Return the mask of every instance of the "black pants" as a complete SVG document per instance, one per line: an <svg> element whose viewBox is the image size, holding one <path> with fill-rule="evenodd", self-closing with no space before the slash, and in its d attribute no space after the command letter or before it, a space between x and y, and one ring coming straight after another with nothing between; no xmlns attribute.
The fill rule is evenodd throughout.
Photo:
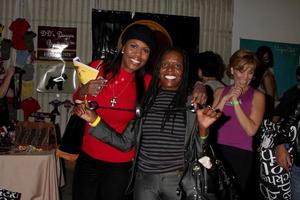
<svg viewBox="0 0 300 200"><path fill-rule="evenodd" d="M132 162L122 163L110 163L94 159L88 155L84 153L80 153L75 168L73 180L72 193L72 199L75 200L125 200L125 191L128 185L130 177L131 172Z"/></svg>
<svg viewBox="0 0 300 200"><path fill-rule="evenodd" d="M254 156L253 152L233 147L224 145L219 145L219 149L222 156L226 164L234 174L236 179L236 186L238 187L241 197L243 200L247 199L249 194L248 187L252 187L253 189L253 186L248 186L252 172L253 164L253 160Z"/></svg>

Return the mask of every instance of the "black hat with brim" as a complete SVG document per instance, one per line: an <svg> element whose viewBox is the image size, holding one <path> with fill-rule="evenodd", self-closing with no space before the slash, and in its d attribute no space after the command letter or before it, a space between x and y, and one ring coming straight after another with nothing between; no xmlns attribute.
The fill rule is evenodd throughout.
<svg viewBox="0 0 300 200"><path fill-rule="evenodd" d="M156 47L156 43L154 35L151 29L148 27L144 25L138 24L134 24L130 26L124 31L124 32L122 36L122 45L124 45L128 40L132 39L136 39L142 41L148 45L152 52L153 51L154 51Z"/></svg>

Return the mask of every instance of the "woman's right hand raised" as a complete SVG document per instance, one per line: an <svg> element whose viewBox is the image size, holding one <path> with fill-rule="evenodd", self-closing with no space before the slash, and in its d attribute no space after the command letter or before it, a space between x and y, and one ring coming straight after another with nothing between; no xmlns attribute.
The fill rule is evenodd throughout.
<svg viewBox="0 0 300 200"><path fill-rule="evenodd" d="M89 95L93 96L97 96L102 89L106 86L107 80L106 80L101 77L102 78L95 79L97 80L92 80L87 83L79 88L79 95L82 96Z"/></svg>
<svg viewBox="0 0 300 200"><path fill-rule="evenodd" d="M243 91L241 87L236 86L232 86L229 91L223 98L226 102L229 102L234 100L238 100L238 99L241 95Z"/></svg>
<svg viewBox="0 0 300 200"><path fill-rule="evenodd" d="M243 91L242 87L237 86L233 86L230 91L230 92L232 96L232 100L236 100L242 95Z"/></svg>

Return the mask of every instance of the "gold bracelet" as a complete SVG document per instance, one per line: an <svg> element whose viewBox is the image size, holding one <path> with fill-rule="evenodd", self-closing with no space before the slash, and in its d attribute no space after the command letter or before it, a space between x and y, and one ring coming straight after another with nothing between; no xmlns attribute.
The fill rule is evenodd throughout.
<svg viewBox="0 0 300 200"><path fill-rule="evenodd" d="M96 127L99 123L101 121L101 117L99 116L97 116L97 117L93 123L89 123L92 127Z"/></svg>

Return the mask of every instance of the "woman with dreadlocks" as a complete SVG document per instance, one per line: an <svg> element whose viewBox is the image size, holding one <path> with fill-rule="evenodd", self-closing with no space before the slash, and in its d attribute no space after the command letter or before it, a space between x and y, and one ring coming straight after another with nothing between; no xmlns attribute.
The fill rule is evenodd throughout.
<svg viewBox="0 0 300 200"><path fill-rule="evenodd" d="M130 150L134 144L136 148L132 178L135 178L135 182L129 186L134 186L134 199L153 200L179 200L180 196L176 192L184 164L185 156L184 158L185 146L194 126L196 114L199 136L198 141L204 142L207 136L207 129L221 114L217 112L209 107L199 110L195 113L191 112L186 109L187 98L188 84L188 64L187 57L184 51L175 47L170 47L163 52L159 58L148 90L141 106L142 110L141 117L138 118L128 126L123 134L117 134L95 113L82 104L74 108L73 112L94 125L90 130L90 134L103 141L124 151Z"/></svg>
<svg viewBox="0 0 300 200"><path fill-rule="evenodd" d="M96 68L101 67L99 74L107 81L103 87L101 79L92 80L78 88L74 95L74 100L90 101L98 105L98 108L94 107L97 114L115 131L119 134L122 134L130 121L135 118L135 109L136 105L140 105L151 78L151 74L146 74L144 69L155 52L156 41L152 30L145 25L139 24L133 24L124 30L121 35L121 42L122 46L116 55L112 56L112 60L108 59L95 61L90 65ZM81 146L74 172L72 190L72 196L73 200L80 200L84 199L93 200L122 200L126 198L124 194L130 178L130 171L135 153L134 147L125 152L120 150L97 139L89 134L90 124L85 123L85 127ZM198 95L194 92L195 98L195 102L201 102L201 83L193 89L198 89Z"/></svg>

